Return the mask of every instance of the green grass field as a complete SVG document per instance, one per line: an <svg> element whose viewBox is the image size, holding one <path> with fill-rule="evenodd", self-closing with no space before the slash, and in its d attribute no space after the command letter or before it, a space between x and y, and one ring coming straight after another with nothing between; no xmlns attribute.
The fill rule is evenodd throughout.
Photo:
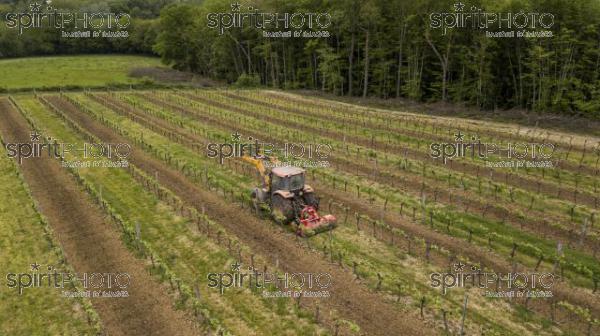
<svg viewBox="0 0 600 336"><path fill-rule="evenodd" d="M75 86L80 87L96 87L108 85L133 84L141 82L143 78L133 78L128 75L131 69L139 67L158 67L162 66L159 58L123 55L86 55L82 56L69 56L22 58L0 60L0 90L4 89L13 90L32 88L41 89Z"/></svg>

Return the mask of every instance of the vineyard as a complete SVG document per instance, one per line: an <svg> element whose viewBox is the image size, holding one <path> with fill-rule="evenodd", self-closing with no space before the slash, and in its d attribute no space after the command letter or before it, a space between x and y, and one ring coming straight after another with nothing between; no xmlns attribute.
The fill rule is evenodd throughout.
<svg viewBox="0 0 600 336"><path fill-rule="evenodd" d="M70 151L63 162L46 156L24 159L22 165L0 157L4 198L21 206L0 203L0 227L11 234L0 240L0 247L21 252L20 265L30 264L33 254L47 258L43 263L81 271L120 269L133 274L129 297L125 301L84 299L38 313L45 318L70 320L58 334L125 334L128 329L148 334L150 329L160 334L255 335L600 335L600 139L515 125L429 116L373 108L269 90L179 89L37 93L0 96L0 133L3 143L29 143L32 131L59 143L81 144L86 143L130 144L131 150L126 168L71 167L66 162L92 160L79 151ZM337 216L338 228L304 240L255 209L248 191L258 183L255 168L235 158L213 159L206 154L209 144L231 144L233 133L265 143L326 144L331 150L326 158L328 167L307 166L307 181L321 197L321 210ZM328 273L332 279L329 298L270 298L254 287L229 288L221 292L207 287L207 273L228 272L234 261L254 269L280 273ZM457 265L467 266L461 272L540 274L554 274L550 297L489 297L485 292L502 290L498 281L480 287L435 288L431 274L457 274ZM505 161L507 145L514 144L553 144L552 168L528 167L498 168L491 165ZM465 143L473 139L500 147L485 160L469 155L441 160L432 157L431 144L456 144L463 134ZM28 251L11 243L28 234L40 236ZM0 321L0 330L16 330L10 321ZM144 316L126 321L125 316Z"/></svg>

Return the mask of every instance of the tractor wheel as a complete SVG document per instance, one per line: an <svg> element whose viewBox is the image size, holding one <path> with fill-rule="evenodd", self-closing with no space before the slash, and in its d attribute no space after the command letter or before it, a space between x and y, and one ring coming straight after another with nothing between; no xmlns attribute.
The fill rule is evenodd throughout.
<svg viewBox="0 0 600 336"><path fill-rule="evenodd" d="M280 195L275 194L272 199L272 211L276 221L282 224L287 225L295 219L293 205L291 200L286 199Z"/></svg>
<svg viewBox="0 0 600 336"><path fill-rule="evenodd" d="M315 210L318 210L319 206L319 201L318 197L313 193L315 192L310 192L312 193L307 193L303 195L303 198L306 205L311 206L315 208Z"/></svg>

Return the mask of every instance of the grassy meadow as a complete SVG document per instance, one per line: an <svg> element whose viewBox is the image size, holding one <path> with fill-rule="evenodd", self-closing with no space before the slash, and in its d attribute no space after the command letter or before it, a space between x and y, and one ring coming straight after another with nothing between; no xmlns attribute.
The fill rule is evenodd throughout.
<svg viewBox="0 0 600 336"><path fill-rule="evenodd" d="M37 89L67 87L100 87L105 86L134 84L142 82L144 78L134 78L129 76L129 72L134 68L147 67L161 67L160 59L152 57L121 55L82 55L75 56L32 57L0 60L0 91L7 90Z"/></svg>

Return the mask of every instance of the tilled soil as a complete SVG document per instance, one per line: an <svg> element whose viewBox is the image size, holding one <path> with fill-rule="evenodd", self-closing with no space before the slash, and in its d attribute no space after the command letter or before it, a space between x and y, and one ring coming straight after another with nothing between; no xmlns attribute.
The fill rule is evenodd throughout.
<svg viewBox="0 0 600 336"><path fill-rule="evenodd" d="M356 281L351 273L325 261L322 256L307 249L301 244L293 240L290 235L277 228L270 220L261 220L247 211L231 211L232 205L213 193L208 191L186 179L182 174L139 150L134 150L129 158L132 163L152 176L158 171L159 183L179 196L183 201L199 210L203 207L208 215L220 223L246 245L267 260L277 257L280 262L280 268L286 272L327 273L331 275L332 281L329 298L319 301L319 305L324 309L335 309L343 316L356 322L367 335L423 335L434 334L433 330L421 320L416 317L416 312L402 312L383 300L382 296L372 292ZM113 143L129 142L126 139L79 110L70 103L57 97L49 97L48 100L57 107L68 114L73 120L103 141Z"/></svg>
<svg viewBox="0 0 600 336"><path fill-rule="evenodd" d="M181 311L175 310L171 299L164 286L148 275L141 261L133 256L122 243L119 232L105 220L103 212L94 204L92 199L78 186L74 178L60 165L59 161L45 156L25 160L20 167L36 201L57 236L68 261L77 273L128 273L130 277L130 284L127 288L129 296L118 298L92 298L91 301L101 320L104 331L107 335L198 335L204 333ZM30 126L7 99L0 99L0 130L7 142L30 143Z"/></svg>

